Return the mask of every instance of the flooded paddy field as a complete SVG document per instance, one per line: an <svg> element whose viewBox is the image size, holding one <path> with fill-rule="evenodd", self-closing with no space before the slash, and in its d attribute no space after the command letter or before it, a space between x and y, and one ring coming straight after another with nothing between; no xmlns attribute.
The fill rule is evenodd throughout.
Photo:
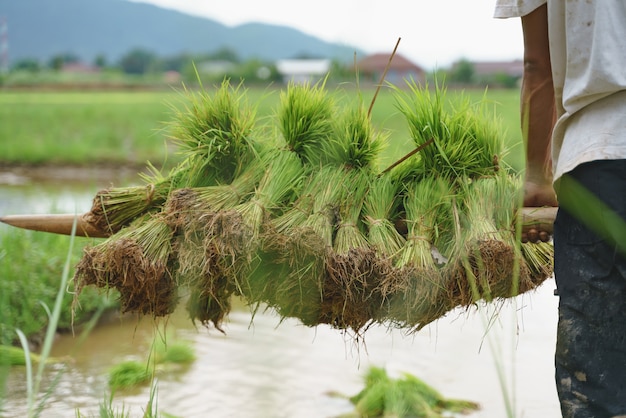
<svg viewBox="0 0 626 418"><path fill-rule="evenodd" d="M390 330L381 326L369 328L361 339L326 326L306 327L294 320L282 321L272 310L253 312L241 303L235 305L224 326L224 333L192 324L183 307L158 324L180 340L189 341L197 357L191 365L157 374L156 399L160 413L178 417L336 417L354 411L350 401L335 394L353 395L363 388L363 377L370 365L385 368L392 377L407 372L419 377L447 397L471 400L481 404L481 410L469 417L500 418L507 415L507 403L517 417L560 417L553 379L553 354L555 342L558 299L553 294L554 282L551 278L536 290L500 305L493 304L468 311L454 311L417 333L408 335L402 330ZM152 319L131 316L113 319L96 327L84 340L79 335L63 334L55 340L52 356L67 359L64 366L58 364L49 366L43 386L52 388L42 416L49 417L76 416L76 410L87 416L97 416L99 405L107 395L108 370L115 364L127 359L144 360L158 328ZM0 171L0 214L57 213L82 213L89 209L93 195L103 186L140 184L133 171L68 170L35 175L33 171L12 169L6 172ZM13 367L7 377L2 417L22 417L26 409L25 368ZM116 393L113 406L130 411L131 416L141 416L150 397L150 385ZM0 234L11 234L11 228L0 224ZM57 383L52 383L58 370L63 370Z"/></svg>

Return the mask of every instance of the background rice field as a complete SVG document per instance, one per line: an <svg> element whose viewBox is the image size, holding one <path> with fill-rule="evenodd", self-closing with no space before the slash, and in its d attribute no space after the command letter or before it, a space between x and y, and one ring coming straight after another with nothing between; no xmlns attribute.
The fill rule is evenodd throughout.
<svg viewBox="0 0 626 418"><path fill-rule="evenodd" d="M186 99L181 91L144 92L54 92L0 91L0 165L28 164L67 165L128 165L143 166L148 161L159 167L173 165L179 157L168 138L167 122L172 120L175 110L186 104ZM519 130L519 90L513 89L488 91L474 90L463 92L478 101L486 94L504 128L510 152L503 159L517 169L523 168L523 152ZM375 126L389 133L388 145L380 164L388 165L412 149L404 117L397 111L394 92L383 88L375 101L371 116ZM246 91L246 97L250 104L257 107L257 119L259 123L267 123L267 117L273 116L279 101L279 89L254 88ZM360 91L339 86L337 93L341 101L362 100L368 105L374 96L374 90Z"/></svg>

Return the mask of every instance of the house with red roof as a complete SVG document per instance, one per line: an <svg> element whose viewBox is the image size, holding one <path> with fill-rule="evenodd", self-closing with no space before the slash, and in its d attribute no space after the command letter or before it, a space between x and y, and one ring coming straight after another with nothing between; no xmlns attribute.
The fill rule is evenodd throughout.
<svg viewBox="0 0 626 418"><path fill-rule="evenodd" d="M418 83L423 84L426 79L426 73L424 69L400 54L396 53L393 57L390 64L391 53L376 53L367 56L357 62L355 70L360 74L362 80L366 80L378 83L389 64L389 67L385 76L385 81L398 85L404 84L405 80L413 80Z"/></svg>

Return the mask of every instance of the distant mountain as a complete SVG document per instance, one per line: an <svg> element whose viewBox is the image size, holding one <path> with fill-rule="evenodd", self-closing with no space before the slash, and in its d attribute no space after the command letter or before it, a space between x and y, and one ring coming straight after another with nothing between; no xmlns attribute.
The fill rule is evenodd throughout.
<svg viewBox="0 0 626 418"><path fill-rule="evenodd" d="M120 0L0 0L0 17L5 19L8 29L9 59L11 63L27 58L34 58L46 63L54 55L70 53L87 62L91 62L100 54L109 62L117 62L121 56L135 48L142 48L163 57L184 53L212 53L224 48L230 48L242 59L258 58L264 60L273 60L304 55L318 57L337 58L343 61L351 60L358 49L348 46L329 43L289 27L254 23L230 27L213 20L189 15L147 4Z"/></svg>

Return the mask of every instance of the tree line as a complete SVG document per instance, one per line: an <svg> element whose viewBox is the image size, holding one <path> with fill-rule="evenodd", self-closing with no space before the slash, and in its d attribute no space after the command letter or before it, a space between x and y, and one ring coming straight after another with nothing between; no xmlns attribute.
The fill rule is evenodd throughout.
<svg viewBox="0 0 626 418"><path fill-rule="evenodd" d="M98 55L87 65L99 72L118 73L132 77L152 76L161 75L168 72L177 72L181 79L187 81L197 81L199 78L220 80L226 77L236 80L244 80L248 82L281 82L281 76L273 62L256 59L242 60L235 51L229 48L223 48L211 53L196 54L184 53L163 57L145 49L135 48L122 55L117 61L111 62L103 55ZM427 76L431 79L438 78L452 84L464 86L479 86L492 85L502 87L515 87L519 78L505 74L477 75L472 61L461 58L449 68L439 69L434 73ZM45 62L30 58L18 60L12 65L10 72L48 73L61 72L69 64L85 64L81 57L72 53L62 53L54 55ZM354 78L354 70L351 64L344 63L332 59L329 80L349 80ZM207 69L206 63L220 63L228 65L213 73ZM319 58L305 55L301 55L292 58ZM0 84L2 84L2 75L0 75Z"/></svg>

